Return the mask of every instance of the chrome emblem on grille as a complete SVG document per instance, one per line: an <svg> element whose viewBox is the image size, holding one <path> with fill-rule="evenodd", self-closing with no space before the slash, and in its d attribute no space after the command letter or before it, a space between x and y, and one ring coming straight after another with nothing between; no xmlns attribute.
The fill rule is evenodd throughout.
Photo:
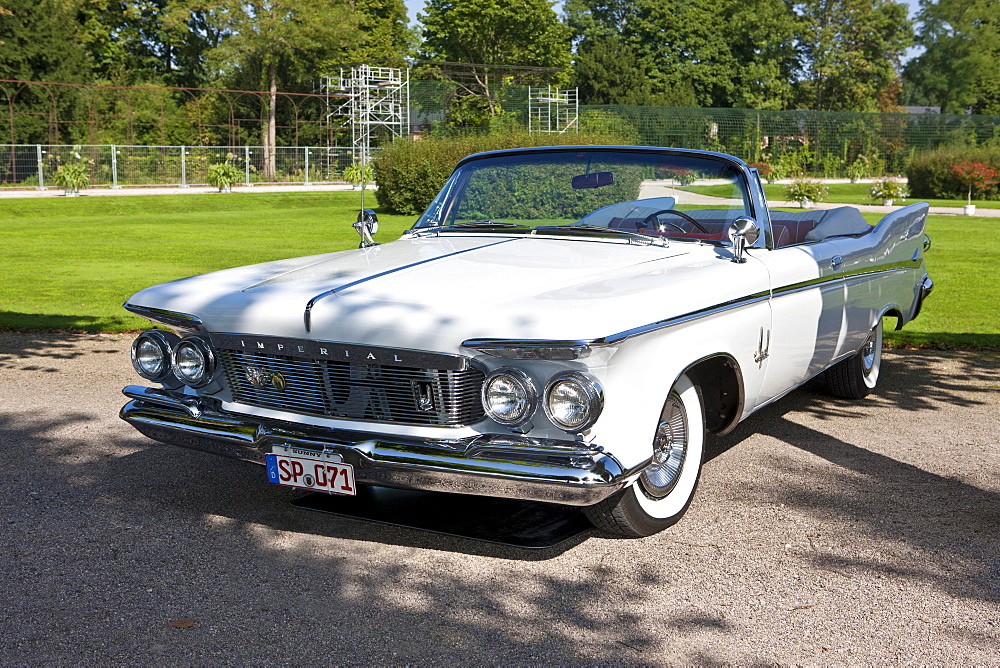
<svg viewBox="0 0 1000 668"><path fill-rule="evenodd" d="M270 372L262 367L254 366L245 366L245 377L253 386L259 389L273 389L279 391L283 391L287 388L287 383L284 377L278 372Z"/></svg>
<svg viewBox="0 0 1000 668"><path fill-rule="evenodd" d="M254 366L247 366L245 369L245 378L255 387L261 389L266 387L269 377L268 372L262 368Z"/></svg>
<svg viewBox="0 0 1000 668"><path fill-rule="evenodd" d="M275 389L279 391L284 391L287 385L285 380L283 376L276 372L272 372L269 377L270 383L273 387Z"/></svg>

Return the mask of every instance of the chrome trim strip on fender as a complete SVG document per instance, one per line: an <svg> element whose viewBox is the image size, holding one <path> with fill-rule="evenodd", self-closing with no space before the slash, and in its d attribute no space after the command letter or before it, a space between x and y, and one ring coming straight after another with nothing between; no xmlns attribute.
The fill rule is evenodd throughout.
<svg viewBox="0 0 1000 668"><path fill-rule="evenodd" d="M193 418L185 409L141 399L127 403L119 416L152 440L263 464L265 455L278 445L341 455L355 470L356 481L363 484L511 498L583 506L595 504L629 485L647 464L648 460L628 470L602 448L569 441L542 440L512 435L483 435L462 439L426 439L320 428L210 411Z"/></svg>
<svg viewBox="0 0 1000 668"><path fill-rule="evenodd" d="M657 330L689 322L737 308L740 308L769 300L771 296L770 292L760 292L749 296L662 320L621 332L595 340L591 345L614 345L631 338Z"/></svg>
<svg viewBox="0 0 1000 668"><path fill-rule="evenodd" d="M397 267L353 281L321 293L311 298L306 305L304 313L304 322L306 331L311 331L311 311L317 302L327 297L355 286L378 278L417 266L496 245L507 243L516 239L507 239L500 241L454 252Z"/></svg>
<svg viewBox="0 0 1000 668"><path fill-rule="evenodd" d="M168 325L192 328L202 325L202 321L199 317L189 314L128 303L124 303L123 308L142 317Z"/></svg>
<svg viewBox="0 0 1000 668"><path fill-rule="evenodd" d="M461 345L498 357L513 359L533 359L533 357L516 356L516 349L548 349L552 351L562 348L572 352L579 351L575 356L561 359L575 359L586 356L591 348L618 344L623 341L644 334L768 300L774 297L780 297L829 284L842 283L848 279L868 277L905 271L919 265L920 260L909 260L867 269L862 269L804 281L775 288L771 291L762 292L633 328L597 339L587 340L536 340L472 339L466 341Z"/></svg>
<svg viewBox="0 0 1000 668"><path fill-rule="evenodd" d="M588 357L591 352L592 341L584 340L500 339L476 338L464 341L461 345L495 357L507 359L541 359L572 360Z"/></svg>

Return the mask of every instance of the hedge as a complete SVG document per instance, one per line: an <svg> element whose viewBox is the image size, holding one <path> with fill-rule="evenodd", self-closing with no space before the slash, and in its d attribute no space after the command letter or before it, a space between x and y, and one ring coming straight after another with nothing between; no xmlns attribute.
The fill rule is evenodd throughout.
<svg viewBox="0 0 1000 668"><path fill-rule="evenodd" d="M498 132L451 137L429 137L414 141L406 138L398 139L378 153L373 162L375 180L378 187L376 195L380 207L394 213L410 215L422 212L437 194L460 159L471 154L484 151L531 146L624 144L633 143L635 138L598 128L575 133L555 134L530 134L525 131L505 129Z"/></svg>
<svg viewBox="0 0 1000 668"><path fill-rule="evenodd" d="M974 161L981 162L1000 172L1000 147L983 147L977 148L953 147L939 149L914 156L906 170L911 197L918 198L965 199L968 189L956 178L951 169L953 165ZM973 190L973 199L997 199L1000 195L1000 189L995 187L985 190Z"/></svg>

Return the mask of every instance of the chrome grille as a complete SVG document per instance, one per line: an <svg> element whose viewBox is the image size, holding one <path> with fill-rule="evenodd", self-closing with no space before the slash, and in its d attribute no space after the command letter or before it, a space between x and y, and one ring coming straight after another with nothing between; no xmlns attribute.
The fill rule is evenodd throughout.
<svg viewBox="0 0 1000 668"><path fill-rule="evenodd" d="M234 400L239 403L309 415L381 422L444 426L464 426L480 421L484 415L479 395L485 375L476 369L455 370L425 369L324 360L315 360L268 354L255 354L234 350L220 350L219 355Z"/></svg>

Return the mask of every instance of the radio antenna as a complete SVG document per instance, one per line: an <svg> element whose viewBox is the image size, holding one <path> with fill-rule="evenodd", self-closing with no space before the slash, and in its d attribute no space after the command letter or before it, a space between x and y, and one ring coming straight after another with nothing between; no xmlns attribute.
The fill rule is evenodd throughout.
<svg viewBox="0 0 1000 668"><path fill-rule="evenodd" d="M366 145L361 145L361 183L362 187L361 200L361 211L365 211L365 193L367 186L367 156Z"/></svg>

